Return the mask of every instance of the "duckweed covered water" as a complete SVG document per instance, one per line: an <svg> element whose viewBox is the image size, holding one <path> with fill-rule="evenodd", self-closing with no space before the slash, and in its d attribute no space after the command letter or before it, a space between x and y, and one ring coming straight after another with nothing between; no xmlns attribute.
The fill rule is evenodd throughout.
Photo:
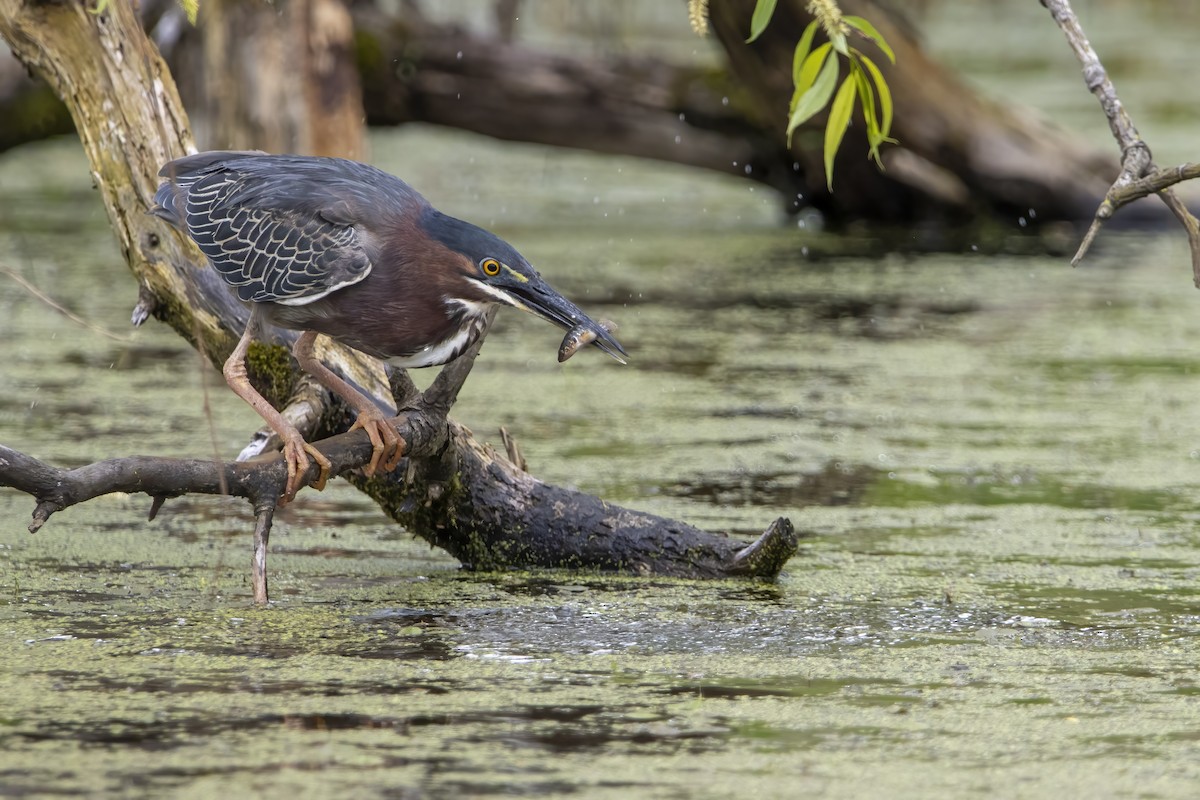
<svg viewBox="0 0 1200 800"><path fill-rule="evenodd" d="M1192 291L1181 236L1105 241L1086 268L1072 271L1064 258L966 255L861 258L831 255L830 243L778 229L772 201L660 167L509 147L492 159L477 139L408 132L375 140L376 162L407 177L446 210L496 227L582 307L618 321L632 361L623 368L590 349L559 366L555 329L512 313L503 314L455 412L484 439L504 424L520 441L535 475L698 524L752 535L783 513L811 534L778 584L698 583L581 574L470 574L393 526L343 482L306 495L280 515L270 557L274 605L253 608L248 583L250 516L243 503L203 497L172 500L150 524L145 497L109 497L60 513L35 537L24 532L32 501L0 491L0 783L4 795L447 797L486 795L605 797L1190 797L1200 777L1200 723L1197 483L1200 478L1200 294ZM5 262L117 341L70 323L0 275L0 441L64 466L127 453L231 457L258 421L175 335L154 324L127 331L136 289L119 260L75 145L59 142L0 161L0 249ZM479 170L458 183L421 167L472 152ZM512 187L500 200L476 180Z"/></svg>

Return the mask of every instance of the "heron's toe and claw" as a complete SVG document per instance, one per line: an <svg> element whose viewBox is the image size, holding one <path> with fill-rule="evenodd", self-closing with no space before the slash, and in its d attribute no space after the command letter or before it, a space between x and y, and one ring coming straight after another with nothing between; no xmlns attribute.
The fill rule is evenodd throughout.
<svg viewBox="0 0 1200 800"><path fill-rule="evenodd" d="M406 444L389 419L376 409L368 408L359 413L355 422L350 430L361 429L366 432L373 446L372 460L363 467L364 474L371 478L381 466L385 473L393 471L399 464L406 450Z"/></svg>
<svg viewBox="0 0 1200 800"><path fill-rule="evenodd" d="M293 353L302 369L313 377L322 385L343 400L358 413L350 430L363 429L368 435L373 446L372 459L363 469L364 475L373 477L381 465L386 473L395 470L407 447L390 420L373 401L323 364L316 355L314 346L319 334L312 330L303 332L293 346Z"/></svg>
<svg viewBox="0 0 1200 800"><path fill-rule="evenodd" d="M315 462L321 470L316 479L307 484L319 491L324 490L331 471L331 462L317 448L306 442L300 435L284 437L283 453L287 467L287 483L285 491L280 500L280 506L285 505L294 499L299 490L306 482L306 478L311 462Z"/></svg>

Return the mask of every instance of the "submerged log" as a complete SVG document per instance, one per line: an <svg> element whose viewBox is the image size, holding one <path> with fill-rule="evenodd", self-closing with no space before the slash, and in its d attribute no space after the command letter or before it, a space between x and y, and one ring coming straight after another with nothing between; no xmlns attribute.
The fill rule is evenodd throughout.
<svg viewBox="0 0 1200 800"><path fill-rule="evenodd" d="M401 412L397 422L408 445L406 466L388 475L354 481L413 532L479 568L557 566L707 577L775 577L797 546L789 524L780 521L755 546L664 519L611 506L596 498L543 484L498 457L446 416L471 368L476 349L446 367L426 392L417 392L402 370L385 377L378 363L354 351L331 344L321 355L330 367ZM19 0L0 0L0 37L67 102L123 254L139 284L135 322L153 316L169 324L217 366L227 357L246 322L246 311L206 265L198 250L166 223L148 214L160 165L195 148L170 74L127 3L111 3L103 13L91 14L81 2L32 5ZM233 494L251 500L256 514L255 599L267 599L263 565L272 504L282 488L284 466L278 453L254 465L158 459L153 465L125 458L73 470L60 470L8 449L0 453L0 481L37 497L36 528L55 511L107 491L145 492L154 498L152 512L168 497L188 492ZM271 328L251 353L250 368L259 390L278 405L292 397L287 412L310 441L349 428L347 410L300 378L284 346L296 333ZM342 473L368 462L370 446L362 430L319 443ZM269 450L265 439L248 449Z"/></svg>
<svg viewBox="0 0 1200 800"><path fill-rule="evenodd" d="M448 446L440 459L422 459L410 469L407 480L395 487L395 494L376 493L385 511L472 569L493 570L517 564L533 567L615 571L639 574L704 578L776 576L796 550L798 538L789 520L780 517L754 544L712 535L681 522L611 504L587 494L554 486L536 479L490 447L474 440L468 430L451 422Z"/></svg>

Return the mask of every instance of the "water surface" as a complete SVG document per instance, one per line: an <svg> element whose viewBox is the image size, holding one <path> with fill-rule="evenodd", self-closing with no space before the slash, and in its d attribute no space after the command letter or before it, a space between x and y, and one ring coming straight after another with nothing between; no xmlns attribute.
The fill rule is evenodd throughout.
<svg viewBox="0 0 1200 800"><path fill-rule="evenodd" d="M248 583L250 516L244 503L203 497L174 500L149 524L145 497L109 497L60 513L35 537L23 532L32 501L0 491L0 788L6 796L94 795L212 797L237 792L273 796L455 797L473 795L612 797L1192 797L1200 772L1194 753L1200 727L1197 483L1200 478L1200 295L1192 289L1182 237L1106 238L1086 267L1071 271L1063 257L968 254L864 258L835 254L870 244L831 242L779 226L776 199L738 184L626 160L600 159L414 130L375 138L374 161L406 177L443 209L497 229L582 307L618 322L632 362L623 368L593 350L557 365L558 332L518 313L504 312L454 413L486 440L503 424L519 439L535 475L636 507L751 536L782 513L811 535L777 584L700 583L565 573L472 574L408 536L342 482L304 496L282 514L271 543L272 607L253 608ZM258 421L178 337L153 322L133 333L126 323L136 295L73 142L30 147L0 160L0 260L112 338L67 320L0 275L0 441L64 466L125 454L231 457Z"/></svg>

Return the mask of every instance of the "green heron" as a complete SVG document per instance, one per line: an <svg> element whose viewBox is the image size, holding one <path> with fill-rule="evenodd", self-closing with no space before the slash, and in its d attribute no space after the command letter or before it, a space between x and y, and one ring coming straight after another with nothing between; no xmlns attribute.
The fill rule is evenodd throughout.
<svg viewBox="0 0 1200 800"><path fill-rule="evenodd" d="M371 166L349 160L213 150L166 163L152 212L181 230L196 243L218 273L252 309L245 331L223 369L226 382L282 437L289 476L285 502L295 495L309 467L309 455L321 466L318 489L328 477L330 462L249 384L244 361L249 345L262 322L301 332L292 350L301 368L358 412L354 427L366 430L375 449L365 473L396 468L405 445L377 405L320 362L312 349L318 333L401 368L442 365L459 356L483 334L491 308L501 303L545 318L621 361L625 351L613 335L549 286L513 247L485 229L440 213L406 183Z"/></svg>

